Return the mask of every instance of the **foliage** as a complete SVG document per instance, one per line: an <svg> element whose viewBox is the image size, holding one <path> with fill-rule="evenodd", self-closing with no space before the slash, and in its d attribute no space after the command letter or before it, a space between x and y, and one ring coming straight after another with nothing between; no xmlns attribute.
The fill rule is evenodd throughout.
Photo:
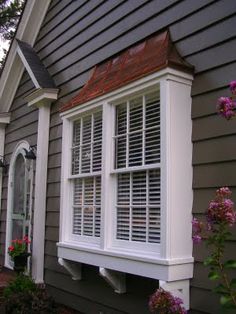
<svg viewBox="0 0 236 314"><path fill-rule="evenodd" d="M16 27L20 17L22 11L24 6L25 0L0 0L0 38L3 40L11 40L14 36ZM6 50L5 49L3 50L5 55L1 61L0 62L0 68L1 68L4 62L6 54Z"/></svg>
<svg viewBox="0 0 236 314"><path fill-rule="evenodd" d="M6 314L30 314L34 313L36 314L57 313L56 306L53 299L47 295L45 290L38 287L31 278L21 274L16 277L16 279L9 284L4 290L4 298L5 302L4 302Z"/></svg>
<svg viewBox="0 0 236 314"><path fill-rule="evenodd" d="M232 94L232 97L220 97L218 100L217 110L220 115L228 120L229 120L236 115L236 111L235 113L236 107L236 103L234 99L234 97L236 94L236 81L232 81L231 83L230 81L230 90Z"/></svg>
<svg viewBox="0 0 236 314"><path fill-rule="evenodd" d="M18 293L22 293L30 291L35 291L37 290L37 286L31 278L22 274L19 274L16 278L15 280L11 281L7 287L4 290L3 294L5 298L9 298L12 294Z"/></svg>
<svg viewBox="0 0 236 314"><path fill-rule="evenodd" d="M225 261L224 256L226 241L230 239L231 235L228 228L232 228L236 222L236 213L234 209L234 204L231 198L231 193L230 189L226 187L222 187L216 191L215 199L210 202L206 214L206 224L194 218L192 222L193 228L193 241L196 243L200 243L203 237L205 237L207 246L210 250L210 256L204 261L204 265L210 268L208 276L209 280L215 280L219 281L218 285L213 291L221 295L220 302L223 308L228 309L236 309L236 279L229 279L228 269L236 269L236 260L231 260Z"/></svg>
<svg viewBox="0 0 236 314"><path fill-rule="evenodd" d="M182 305L183 301L179 298L178 297L174 297L171 293L161 288L160 288L156 290L156 292L150 297L149 304L149 309L151 313L158 314L186 314L187 312Z"/></svg>
<svg viewBox="0 0 236 314"><path fill-rule="evenodd" d="M22 239L18 239L12 240L11 244L12 245L8 247L8 254L13 258L27 252L28 245L30 242L27 236L26 236Z"/></svg>

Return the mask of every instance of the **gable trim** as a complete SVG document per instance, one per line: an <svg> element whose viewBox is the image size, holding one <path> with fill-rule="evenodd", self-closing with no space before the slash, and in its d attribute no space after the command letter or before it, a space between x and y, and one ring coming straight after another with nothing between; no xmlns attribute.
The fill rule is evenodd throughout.
<svg viewBox="0 0 236 314"><path fill-rule="evenodd" d="M21 79L25 67L20 58L17 52L17 43L16 39L14 39L10 48L6 62L0 80L0 112L8 112L10 108ZM32 46L33 46L38 35L41 26L46 14L49 5L51 1L49 0L39 1L35 0L31 0L26 3L25 9L16 33L16 38L25 42Z"/></svg>

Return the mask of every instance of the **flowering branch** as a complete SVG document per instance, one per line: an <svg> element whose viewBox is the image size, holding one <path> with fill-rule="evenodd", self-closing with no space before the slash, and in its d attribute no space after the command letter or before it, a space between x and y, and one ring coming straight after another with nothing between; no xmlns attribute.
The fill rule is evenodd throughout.
<svg viewBox="0 0 236 314"><path fill-rule="evenodd" d="M229 120L236 115L236 111L235 113L236 107L236 103L233 98L236 94L236 81L232 81L230 84L230 90L232 94L232 97L220 97L218 100L217 110L219 114L220 115L228 120Z"/></svg>
<svg viewBox="0 0 236 314"><path fill-rule="evenodd" d="M180 298L176 297L175 297L169 292L159 287L153 295L151 295L149 302L149 309L151 313L156 314L187 314L187 312L183 306L183 302Z"/></svg>
<svg viewBox="0 0 236 314"><path fill-rule="evenodd" d="M193 230L193 239L194 243L200 243L203 237L206 237L206 245L211 248L211 255L204 261L204 265L210 267L210 271L207 277L211 280L219 280L221 283L213 290L221 295L220 302L223 307L236 309L236 279L230 280L227 273L229 269L236 269L236 260L229 260L224 263L224 258L225 242L230 238L231 234L229 231L229 227L233 227L236 222L236 213L234 209L234 204L230 198L232 193L228 187L222 187L216 191L216 197L210 203L206 213L206 224L194 218L192 222Z"/></svg>

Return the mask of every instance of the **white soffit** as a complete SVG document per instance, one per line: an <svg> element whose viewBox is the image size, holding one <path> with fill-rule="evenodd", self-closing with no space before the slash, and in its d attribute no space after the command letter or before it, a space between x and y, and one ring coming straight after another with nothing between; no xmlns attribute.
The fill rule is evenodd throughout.
<svg viewBox="0 0 236 314"><path fill-rule="evenodd" d="M24 70L24 65L19 56L17 52L17 48L18 46L16 40L13 40L0 80L0 112L8 112L10 108ZM27 1L20 23L17 30L15 38L16 38L25 42L32 46L34 45L36 39L50 3L50 0L45 0L41 1L35 0Z"/></svg>

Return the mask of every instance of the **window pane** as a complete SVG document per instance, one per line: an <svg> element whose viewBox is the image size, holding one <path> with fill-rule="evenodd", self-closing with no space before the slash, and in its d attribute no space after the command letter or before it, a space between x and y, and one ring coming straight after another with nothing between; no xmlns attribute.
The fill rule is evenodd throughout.
<svg viewBox="0 0 236 314"><path fill-rule="evenodd" d="M117 207L117 239L125 240L129 240L130 236L129 237L130 223L130 209L128 208Z"/></svg>
<svg viewBox="0 0 236 314"><path fill-rule="evenodd" d="M82 151L81 166L82 164L81 171L83 173L90 173L91 156L91 144L87 144L89 145L83 145L82 147Z"/></svg>
<svg viewBox="0 0 236 314"><path fill-rule="evenodd" d="M76 179L74 182L74 192L73 229L73 233L79 235L100 237L100 229L101 209L100 211L101 203L101 177L88 177L90 178Z"/></svg>
<svg viewBox="0 0 236 314"><path fill-rule="evenodd" d="M116 108L116 123L115 146L116 149L115 154L115 168L122 168L146 165L160 162L160 105L159 92L156 91L134 99L129 102L120 104Z"/></svg>
<svg viewBox="0 0 236 314"><path fill-rule="evenodd" d="M156 93L152 93L145 96L146 103L145 122L145 164L150 164L160 162L160 101L157 94Z"/></svg>
<svg viewBox="0 0 236 314"><path fill-rule="evenodd" d="M136 132L138 133L130 134L129 139L129 166L138 166L142 165L142 140L143 136L142 132Z"/></svg>
<svg viewBox="0 0 236 314"><path fill-rule="evenodd" d="M94 114L94 122L93 141L93 171L100 171L101 169L102 151L102 112L97 112L99 113Z"/></svg>
<svg viewBox="0 0 236 314"><path fill-rule="evenodd" d="M117 179L117 226L116 237L123 240L132 241L154 243L160 243L160 170L147 170L145 171L140 171L122 174L118 174Z"/></svg>
<svg viewBox="0 0 236 314"><path fill-rule="evenodd" d="M127 108L126 103L124 104L120 104L120 105L116 107L116 135L119 135L126 134L127 130Z"/></svg>
<svg viewBox="0 0 236 314"><path fill-rule="evenodd" d="M101 170L102 148L102 112L97 112L82 118L74 123L73 141L72 150L72 174L90 173Z"/></svg>
<svg viewBox="0 0 236 314"><path fill-rule="evenodd" d="M23 157L20 153L17 157L15 164L14 181L14 196L13 213L15 214L19 214L24 213L24 203L26 195L25 176L25 162Z"/></svg>
<svg viewBox="0 0 236 314"><path fill-rule="evenodd" d="M131 132L135 131L140 130L143 128L143 105L142 98L140 97L131 101L130 102L130 110L129 121L130 119L129 126L129 131Z"/></svg>
<svg viewBox="0 0 236 314"><path fill-rule="evenodd" d="M122 136L115 139L116 143L115 147L116 147L115 151L116 157L116 168L122 168L126 167L126 139L127 139L126 135L124 136Z"/></svg>
<svg viewBox="0 0 236 314"><path fill-rule="evenodd" d="M23 235L23 220L19 220L13 219L12 222L12 240L17 239L22 239Z"/></svg>

